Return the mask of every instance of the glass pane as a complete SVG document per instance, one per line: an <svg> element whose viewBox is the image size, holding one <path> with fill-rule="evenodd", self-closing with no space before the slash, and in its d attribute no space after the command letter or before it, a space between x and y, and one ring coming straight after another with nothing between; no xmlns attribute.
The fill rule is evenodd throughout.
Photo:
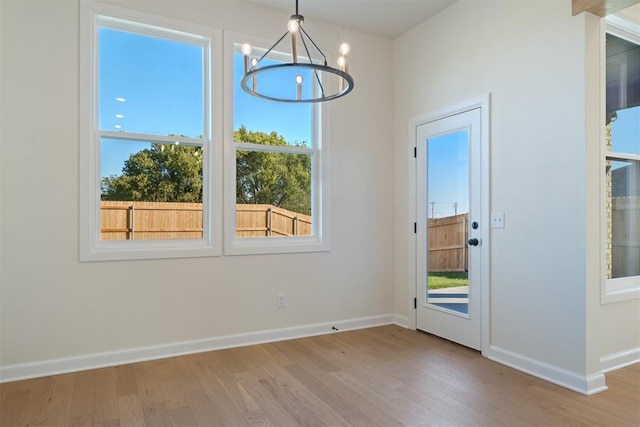
<svg viewBox="0 0 640 427"><path fill-rule="evenodd" d="M640 45L607 33L606 38L606 124L611 126L611 146L607 148L614 152L634 154L640 154Z"/></svg>
<svg viewBox="0 0 640 427"><path fill-rule="evenodd" d="M469 202L469 130L462 130L457 132L431 138L427 142L427 170L428 232L428 255L427 302L439 307L467 314L469 305L468 254L467 242L468 234Z"/></svg>
<svg viewBox="0 0 640 427"><path fill-rule="evenodd" d="M170 40L106 28L99 28L99 126L101 130L120 131L158 135L180 135L195 138L204 136L204 54L203 47Z"/></svg>
<svg viewBox="0 0 640 427"><path fill-rule="evenodd" d="M312 235L311 198L311 155L278 153L244 150L236 150L236 236L241 237Z"/></svg>
<svg viewBox="0 0 640 427"><path fill-rule="evenodd" d="M283 137L284 143L291 145L312 147L313 116L313 106L308 103L288 103L267 101L251 95L242 90L240 83L244 74L244 56L237 52L234 57L234 81L233 124L235 131L243 127L250 131L268 134L275 132ZM258 83L262 89L273 88L274 95L281 91L296 91L295 74L291 74L289 78L281 79L282 76L270 76L265 74L259 76ZM309 90L310 86L304 85L304 82L312 82L312 77L308 70L303 70L303 91ZM236 142L256 142L239 139L235 139ZM266 66L270 61L263 61L263 62Z"/></svg>
<svg viewBox="0 0 640 427"><path fill-rule="evenodd" d="M203 231L202 198L203 194L202 147L103 138L100 145L101 159L101 240L201 239Z"/></svg>
<svg viewBox="0 0 640 427"><path fill-rule="evenodd" d="M611 146L610 151L619 153L640 154L640 106L617 111L613 117L611 124Z"/></svg>
<svg viewBox="0 0 640 427"><path fill-rule="evenodd" d="M607 183L608 187L607 220L607 270L609 278L614 278L640 275L640 162L634 161L608 161Z"/></svg>

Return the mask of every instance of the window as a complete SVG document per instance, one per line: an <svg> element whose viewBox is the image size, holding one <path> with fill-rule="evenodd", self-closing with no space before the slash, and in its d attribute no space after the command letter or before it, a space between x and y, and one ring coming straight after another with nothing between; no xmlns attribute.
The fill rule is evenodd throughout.
<svg viewBox="0 0 640 427"><path fill-rule="evenodd" d="M318 104L269 102L245 93L240 86L244 71L244 60L240 48L242 42L250 42L253 47L253 55L261 55L269 46L269 42L261 42L244 35L230 34L225 56L229 61L228 70L233 79L227 98L233 100L232 115L226 122L226 179L225 253L232 254L320 251L328 249L327 222L328 181L323 171L327 166L327 143L322 140L322 109L327 107ZM286 89L270 81L266 74L257 84L273 87L273 96ZM271 52L269 57L275 61L288 60L289 55ZM312 80L311 69L302 78ZM293 73L290 80L295 81Z"/></svg>
<svg viewBox="0 0 640 427"><path fill-rule="evenodd" d="M169 19L95 3L82 2L81 69L81 231L81 260L137 259L215 255L220 253L220 195L220 144L214 143L217 130L212 97L221 88L210 67L219 63L220 48L213 46L221 38L215 30Z"/></svg>
<svg viewBox="0 0 640 427"><path fill-rule="evenodd" d="M606 104L604 162L605 160L605 268L606 274L605 301L616 301L640 296L640 35L609 23L606 36ZM612 22L621 23L614 17Z"/></svg>

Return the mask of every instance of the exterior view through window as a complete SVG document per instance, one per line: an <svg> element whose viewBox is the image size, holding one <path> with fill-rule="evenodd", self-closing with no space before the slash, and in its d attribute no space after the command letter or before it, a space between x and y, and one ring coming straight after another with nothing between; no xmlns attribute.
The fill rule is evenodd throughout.
<svg viewBox="0 0 640 427"><path fill-rule="evenodd" d="M606 34L606 199L605 203L606 215L606 265L607 279L616 279L635 276L640 276L640 45L611 34Z"/></svg>
<svg viewBox="0 0 640 427"><path fill-rule="evenodd" d="M201 239L203 235L203 196L205 189L203 176L205 137L207 133L205 99L206 78L204 45L195 41L172 40L170 33L162 38L119 28L99 27L98 32L98 101L100 141L101 223L100 239L108 240Z"/></svg>
<svg viewBox="0 0 640 427"><path fill-rule="evenodd" d="M451 310L466 314L469 312L469 262L467 241L468 237L469 207L469 131L466 129L427 139L427 171L428 259L427 302Z"/></svg>
<svg viewBox="0 0 640 427"><path fill-rule="evenodd" d="M237 43L234 56L233 109L233 142L235 151L236 191L236 238L298 236L314 236L314 215L317 180L315 176L317 158L317 142L313 135L315 106L305 103L284 103L265 101L244 92L240 87L244 71L244 58ZM258 76L255 84L271 87L274 95L279 91L296 90L296 85L285 85L267 74ZM313 78L309 69L303 77L305 80ZM295 82L296 74L291 74L291 82Z"/></svg>

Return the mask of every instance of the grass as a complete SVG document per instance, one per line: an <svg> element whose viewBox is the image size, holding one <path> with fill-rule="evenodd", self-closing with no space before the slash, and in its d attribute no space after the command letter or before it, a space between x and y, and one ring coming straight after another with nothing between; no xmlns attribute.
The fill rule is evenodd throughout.
<svg viewBox="0 0 640 427"><path fill-rule="evenodd" d="M455 287L464 286L468 286L468 272L439 272L441 273L430 272L428 275L428 283L429 289L437 289Z"/></svg>

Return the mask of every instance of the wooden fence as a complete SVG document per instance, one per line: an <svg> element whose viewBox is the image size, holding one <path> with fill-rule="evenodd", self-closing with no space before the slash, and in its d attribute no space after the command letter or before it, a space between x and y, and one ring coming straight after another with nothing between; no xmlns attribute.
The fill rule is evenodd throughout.
<svg viewBox="0 0 640 427"><path fill-rule="evenodd" d="M197 239L202 237L203 228L202 203L141 202L118 201L101 201L101 240L108 240ZM449 217L428 220L428 267L430 272L467 271L468 267L468 213ZM290 236L303 236L312 234L312 217L269 205L237 204L236 209L236 237Z"/></svg>
<svg viewBox="0 0 640 427"><path fill-rule="evenodd" d="M463 272L468 270L468 213L449 217L430 219L428 221L428 268L429 272Z"/></svg>
<svg viewBox="0 0 640 427"><path fill-rule="evenodd" d="M305 215L276 207L272 205L266 205L238 204L236 207L236 237L287 236L300 236L311 235L312 231L311 226L312 225L311 216Z"/></svg>
<svg viewBox="0 0 640 427"><path fill-rule="evenodd" d="M123 201L101 201L101 240L143 240L166 239L202 239L203 228L202 203L139 202ZM241 237L280 236L311 235L311 216L296 213L270 205L242 205L237 205L236 216L236 236Z"/></svg>
<svg viewBox="0 0 640 427"><path fill-rule="evenodd" d="M202 238L203 229L202 210L202 203L141 202L120 201L101 201L101 240L142 240L165 239L197 239Z"/></svg>

